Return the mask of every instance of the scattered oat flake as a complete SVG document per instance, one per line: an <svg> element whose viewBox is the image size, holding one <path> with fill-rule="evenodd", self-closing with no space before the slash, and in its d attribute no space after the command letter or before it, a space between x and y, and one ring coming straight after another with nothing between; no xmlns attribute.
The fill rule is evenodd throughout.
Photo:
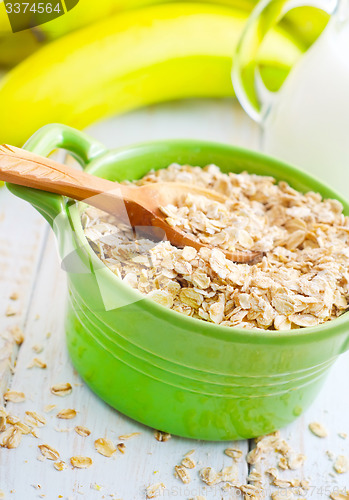
<svg viewBox="0 0 349 500"><path fill-rule="evenodd" d="M341 433L338 433L338 436L343 439L347 439L348 436L347 433L343 432L339 432Z"/></svg>
<svg viewBox="0 0 349 500"><path fill-rule="evenodd" d="M32 346L32 350L38 354L42 352L43 350L43 346L40 344L36 344Z"/></svg>
<svg viewBox="0 0 349 500"><path fill-rule="evenodd" d="M137 436L141 434L140 432L136 432L132 433L123 435L120 435L119 438L121 440L127 440Z"/></svg>
<svg viewBox="0 0 349 500"><path fill-rule="evenodd" d="M44 445L39 445L38 447L44 457L49 459L50 460L58 460L60 457L59 452L50 446L46 444L42 444Z"/></svg>
<svg viewBox="0 0 349 500"><path fill-rule="evenodd" d="M262 481L262 477L261 473L256 470L252 470L247 478L248 482L260 482Z"/></svg>
<svg viewBox="0 0 349 500"><path fill-rule="evenodd" d="M5 401L16 403L23 402L25 399L25 394L22 392L21 392L10 390L11 391L7 391L3 396Z"/></svg>
<svg viewBox="0 0 349 500"><path fill-rule="evenodd" d="M292 492L293 491L291 491L287 489L281 489L283 490L276 491L271 493L271 496L272 500L292 500L296 498Z"/></svg>
<svg viewBox="0 0 349 500"><path fill-rule="evenodd" d="M56 408L57 405L53 404L48 404L50 405L46 405L44 408L44 412L47 413L51 412L52 410Z"/></svg>
<svg viewBox="0 0 349 500"><path fill-rule="evenodd" d="M180 465L181 466L176 465L178 466L175 466L175 477L179 478L184 484L189 484L191 480L191 478L187 470L184 466Z"/></svg>
<svg viewBox="0 0 349 500"><path fill-rule="evenodd" d="M273 480L277 479L278 476L278 472L276 468L274 467L272 467L267 470L266 469L266 474L267 474L271 476Z"/></svg>
<svg viewBox="0 0 349 500"><path fill-rule="evenodd" d="M218 476L220 480L220 482L225 481L234 481L237 479L238 471L235 463L231 466L228 466L223 468L218 474Z"/></svg>
<svg viewBox="0 0 349 500"><path fill-rule="evenodd" d="M161 495L165 488L166 488L164 484L161 482L162 483L157 483L153 485L148 486L146 489L146 497L149 498L154 498Z"/></svg>
<svg viewBox="0 0 349 500"><path fill-rule="evenodd" d="M321 423L317 422L313 422L309 424L309 428L312 433L318 437L323 438L327 437L328 435L328 433L324 426Z"/></svg>
<svg viewBox="0 0 349 500"><path fill-rule="evenodd" d="M56 414L57 418L64 419L70 419L74 418L77 414L76 410L74 409L63 409L57 415Z"/></svg>
<svg viewBox="0 0 349 500"><path fill-rule="evenodd" d="M19 296L17 292L13 292L10 296L10 299L16 301L14 300L18 300Z"/></svg>
<svg viewBox="0 0 349 500"><path fill-rule="evenodd" d="M291 481L289 480L279 479L275 479L272 484L280 488L282 488L286 489L291 487L292 485Z"/></svg>
<svg viewBox="0 0 349 500"><path fill-rule="evenodd" d="M76 425L75 430L80 436L86 437L90 435L91 433L91 432L87 427L81 426L77 426Z"/></svg>
<svg viewBox="0 0 349 500"><path fill-rule="evenodd" d="M6 310L5 315L8 317L13 316L17 314L17 311L10 305L9 305Z"/></svg>
<svg viewBox="0 0 349 500"><path fill-rule="evenodd" d="M123 454L124 454L126 450L126 445L124 443L121 443L117 444L117 449Z"/></svg>
<svg viewBox="0 0 349 500"><path fill-rule="evenodd" d="M24 339L24 334L22 329L18 326L15 326L10 329L10 332L17 345L21 345L23 343Z"/></svg>
<svg viewBox="0 0 349 500"><path fill-rule="evenodd" d="M243 454L242 450L235 448L226 448L224 452L227 456L231 457L236 462L240 460Z"/></svg>
<svg viewBox="0 0 349 500"><path fill-rule="evenodd" d="M310 485L309 481L308 481L304 479L302 481L301 479L300 485L302 489L308 491L310 489Z"/></svg>
<svg viewBox="0 0 349 500"><path fill-rule="evenodd" d="M45 369L47 368L47 364L45 362L38 358L33 358L33 359L29 365L28 364L27 368L39 367L37 368Z"/></svg>
<svg viewBox="0 0 349 500"><path fill-rule="evenodd" d="M330 494L330 499L333 500L349 500L349 491L344 492L346 493L334 492Z"/></svg>
<svg viewBox="0 0 349 500"><path fill-rule="evenodd" d="M348 457L343 455L339 455L336 460L333 467L334 467L335 472L336 472L339 474L345 473L349 471L349 459Z"/></svg>
<svg viewBox="0 0 349 500"><path fill-rule="evenodd" d="M250 499L250 498L259 500L260 496L259 495L260 491L259 487L256 486L251 484L245 484L247 485L242 485L239 487L240 491L244 494L244 498L246 499Z"/></svg>
<svg viewBox="0 0 349 500"><path fill-rule="evenodd" d="M16 423L14 427L19 429L22 434L26 435L30 433L31 433L31 428L27 425L24 423L19 421L19 422Z"/></svg>
<svg viewBox="0 0 349 500"><path fill-rule="evenodd" d="M41 415L34 411L26 411L25 413L26 415L25 420L29 425L34 426L42 427L42 426L46 425L46 421L45 417Z"/></svg>
<svg viewBox="0 0 349 500"><path fill-rule="evenodd" d="M63 397L70 394L72 391L72 387L70 383L60 383L62 384L57 384L51 387L51 391L54 395L58 396Z"/></svg>
<svg viewBox="0 0 349 500"><path fill-rule="evenodd" d="M17 448L19 445L21 441L22 435L22 433L19 428L14 427L10 427L4 431L0 434L0 446L3 447L10 449Z"/></svg>
<svg viewBox="0 0 349 500"><path fill-rule="evenodd" d="M100 454L107 457L111 457L116 451L116 448L114 444L111 440L103 438L100 438L94 441L95 448Z"/></svg>
<svg viewBox="0 0 349 500"><path fill-rule="evenodd" d="M0 491L0 500L6 499L5 498L5 494L1 489Z"/></svg>
<svg viewBox="0 0 349 500"><path fill-rule="evenodd" d="M11 414L7 414L9 415L6 415L6 423L13 425L14 425L19 422L20 422L20 418L17 416Z"/></svg>
<svg viewBox="0 0 349 500"><path fill-rule="evenodd" d="M306 459L306 456L302 454L298 454L292 453L288 458L287 460L288 464L288 468L292 470L295 470L301 467L304 463Z"/></svg>
<svg viewBox="0 0 349 500"><path fill-rule="evenodd" d="M4 407L2 406L0 406L0 432L1 432L5 429L7 421L7 413Z"/></svg>
<svg viewBox="0 0 349 500"><path fill-rule="evenodd" d="M190 457L192 456L185 456L182 461L181 464L182 465L188 469L192 469L195 468L196 464L196 462Z"/></svg>
<svg viewBox="0 0 349 500"><path fill-rule="evenodd" d="M54 462L54 466L56 470L61 471L62 471L67 468L67 466L65 462L61 460L60 461Z"/></svg>
<svg viewBox="0 0 349 500"><path fill-rule="evenodd" d="M154 435L156 440L160 442L164 442L168 441L171 437L171 434L164 432L156 430L155 432L154 430Z"/></svg>
<svg viewBox="0 0 349 500"><path fill-rule="evenodd" d="M32 429L31 432L31 433L35 438L39 438L40 436L39 437L39 433L36 429Z"/></svg>
<svg viewBox="0 0 349 500"><path fill-rule="evenodd" d="M287 470L289 467L288 463L288 459L286 457L282 456L279 461L278 463L278 467L283 470Z"/></svg>
<svg viewBox="0 0 349 500"><path fill-rule="evenodd" d="M92 464L92 460L90 457L84 456L73 456L75 457L71 457L70 461L72 466L75 468L79 468L81 469L90 467Z"/></svg>
<svg viewBox="0 0 349 500"><path fill-rule="evenodd" d="M247 454L247 461L250 465L254 465L255 464L262 458L263 453L262 448L257 446Z"/></svg>
<svg viewBox="0 0 349 500"><path fill-rule="evenodd" d="M216 484L220 482L220 478L216 471L212 468L210 467L206 467L202 469L201 469L199 473L200 476L203 482L210 486Z"/></svg>

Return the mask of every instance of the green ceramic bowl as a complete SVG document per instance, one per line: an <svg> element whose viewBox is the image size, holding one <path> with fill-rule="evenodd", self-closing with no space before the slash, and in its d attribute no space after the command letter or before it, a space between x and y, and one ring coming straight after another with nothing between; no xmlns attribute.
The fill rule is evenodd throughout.
<svg viewBox="0 0 349 500"><path fill-rule="evenodd" d="M69 272L69 302L66 320L67 343L73 364L86 382L99 396L122 413L151 427L181 436L211 440L226 440L255 437L284 426L301 414L311 403L320 390L329 369L338 356L349 348L349 315L345 314L333 321L320 326L285 332L253 331L224 327L187 317L158 305L122 283L108 268L104 267L86 242L80 222L78 205L59 196L25 188L9 185L10 190L36 207L50 223L56 233L62 257L74 255L74 264ZM64 148L73 154L88 172L113 180L138 179L152 169L162 168L174 162L203 166L215 162L224 172L244 170L285 180L299 191L319 191L323 196L340 199L349 215L349 204L317 180L298 169L261 154L221 144L181 140L148 143L111 151L82 133L62 125L49 125L39 130L25 145L27 149L46 156L55 148Z"/></svg>

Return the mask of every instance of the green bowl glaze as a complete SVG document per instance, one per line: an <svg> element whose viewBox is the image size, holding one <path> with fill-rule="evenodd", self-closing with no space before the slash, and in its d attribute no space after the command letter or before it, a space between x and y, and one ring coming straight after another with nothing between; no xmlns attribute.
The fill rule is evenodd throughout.
<svg viewBox="0 0 349 500"><path fill-rule="evenodd" d="M62 258L74 254L75 263L69 274L69 301L66 322L67 344L73 364L86 382L101 398L124 414L151 427L177 435L208 440L228 440L255 437L275 430L291 422L309 406L319 391L330 367L339 355L349 347L349 314L320 326L284 332L254 331L223 327L188 317L167 309L141 296L118 279L108 268L104 267L88 245L81 227L78 205L59 196L9 184L10 190L36 207L50 223L56 233ZM64 148L74 155L88 172L116 181L139 178L152 169L163 168L174 162L203 166L215 162L224 172L244 170L285 180L298 191L318 191L325 197L337 198L344 204L345 213L349 214L348 202L305 172L262 154L222 144L183 140L147 143L111 151L82 133L62 125L49 125L39 130L26 144L24 148L44 156L56 148Z"/></svg>

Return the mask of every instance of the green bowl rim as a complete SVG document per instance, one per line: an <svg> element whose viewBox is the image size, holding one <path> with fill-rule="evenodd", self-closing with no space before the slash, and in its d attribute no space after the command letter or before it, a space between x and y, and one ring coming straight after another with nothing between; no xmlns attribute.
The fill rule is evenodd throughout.
<svg viewBox="0 0 349 500"><path fill-rule="evenodd" d="M144 296L139 292L124 284L106 265L103 269L104 277L117 286L122 287L126 293L134 297L132 302L136 302L143 308L151 312L156 316L169 321L173 320L182 324L185 329L193 330L198 327L196 333L223 339L227 341L248 342L253 339L258 344L268 342L275 343L278 339L284 343L286 338L291 344L301 340L306 342L314 340L314 337L323 337L325 331L329 336L342 334L349 329L349 311L335 319L316 326L289 330L244 329L236 327L223 326L185 315L167 308ZM201 146L226 150L239 153L253 159L265 160L269 165L280 166L290 173L294 173L301 177L304 182L312 184L331 195L325 198L333 198L338 200L343 204L345 211L349 213L349 202L333 189L328 187L320 180L297 167L265 154L228 144L210 141L191 139L167 139L161 140L142 142L109 150L99 156L86 167L85 171L92 174L104 165L105 160L114 157L121 156L146 148L158 147L163 145L180 146ZM70 206L66 205L68 211L70 215L69 222L75 235L85 244L81 246L86 253L88 258L93 262L100 265L101 262L90 246L83 232L78 210L70 210L78 206L74 201Z"/></svg>

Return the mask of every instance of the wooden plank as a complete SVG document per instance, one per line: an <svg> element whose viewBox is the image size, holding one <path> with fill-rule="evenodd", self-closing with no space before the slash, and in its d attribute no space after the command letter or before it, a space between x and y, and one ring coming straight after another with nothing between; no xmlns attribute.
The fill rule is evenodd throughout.
<svg viewBox="0 0 349 500"><path fill-rule="evenodd" d="M11 366L14 364L18 349L10 330L17 326L23 329L25 323L28 306L37 271L47 234L48 227L42 217L28 204L12 195L6 188L2 187L0 191L0 253L1 257L0 264L0 389L1 395L8 386L11 375ZM10 300L14 293L18 296L18 300Z"/></svg>

